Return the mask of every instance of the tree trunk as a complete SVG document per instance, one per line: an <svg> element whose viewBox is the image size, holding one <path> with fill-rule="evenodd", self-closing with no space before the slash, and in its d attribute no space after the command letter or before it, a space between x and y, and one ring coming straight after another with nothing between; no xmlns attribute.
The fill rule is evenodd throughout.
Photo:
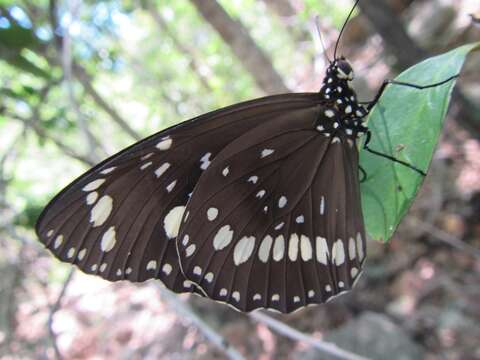
<svg viewBox="0 0 480 360"><path fill-rule="evenodd" d="M397 60L399 68L406 68L413 65L427 56L426 52L416 45L413 40L406 31L398 15L386 1L382 0L371 0L367 1L360 1L359 6L363 13L368 19L384 41L386 49L394 54Z"/></svg>
<svg viewBox="0 0 480 360"><path fill-rule="evenodd" d="M231 18L216 0L191 0L206 21L210 23L228 45L248 72L252 74L259 87L267 94L289 92L281 77L274 68L271 61L263 51L259 48L242 23Z"/></svg>

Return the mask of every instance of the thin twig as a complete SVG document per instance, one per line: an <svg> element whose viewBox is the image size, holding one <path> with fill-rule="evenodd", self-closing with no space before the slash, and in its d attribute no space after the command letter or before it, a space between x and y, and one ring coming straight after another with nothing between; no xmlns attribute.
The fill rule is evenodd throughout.
<svg viewBox="0 0 480 360"><path fill-rule="evenodd" d="M319 339L314 338L295 329L259 311L257 311L249 314L252 319L266 325L275 331L293 340L299 341L309 345L318 350L324 353L342 360L367 360L367 358L361 356L340 348L335 344L326 342Z"/></svg>
<svg viewBox="0 0 480 360"><path fill-rule="evenodd" d="M75 268L72 268L63 284L60 292L54 304L50 308L49 315L47 321L47 325L49 334L55 353L57 359L62 360L64 358L61 353L58 347L57 340L57 335L53 329L53 319L56 312L60 309L63 298L73 278L75 272Z"/></svg>
<svg viewBox="0 0 480 360"><path fill-rule="evenodd" d="M224 352L229 359L236 360L244 360L245 358L241 355L239 351L229 344L226 339L213 328L197 315L191 307L167 289L160 285L158 286L162 299L166 300L171 307L173 309L181 316L189 321L202 332L205 337L212 343Z"/></svg>
<svg viewBox="0 0 480 360"><path fill-rule="evenodd" d="M418 228L426 232L438 240L448 245L474 257L478 261L480 261L480 250L463 241L457 237L450 234L436 227L417 218L410 218L409 221L411 227Z"/></svg>
<svg viewBox="0 0 480 360"><path fill-rule="evenodd" d="M113 107L109 105L105 99L99 94L93 86L89 77L86 72L84 68L77 64L78 63L73 62L73 74L82 85L87 94L94 100L97 105L105 111L118 126L134 139L139 141L143 137L135 131L119 114Z"/></svg>
<svg viewBox="0 0 480 360"><path fill-rule="evenodd" d="M78 153L72 148L55 136L48 133L34 121L29 120L22 117L18 115L10 113L6 113L5 115L17 120L21 121L26 127L30 128L41 138L50 140L60 149L67 155L80 161L87 165L92 166L96 164L95 160L83 155Z"/></svg>
<svg viewBox="0 0 480 360"><path fill-rule="evenodd" d="M62 66L64 77L64 84L67 90L68 97L71 107L75 113L78 121L79 126L86 139L89 148L89 152L97 163L100 159L97 155L97 150L101 149L104 153L106 155L105 151L98 140L90 130L86 120L75 97L72 78L72 39L70 35L70 27L77 17L80 6L80 4L74 0L67 0L67 6L70 17L68 22L65 22L63 30L62 47L57 51L61 52L62 62Z"/></svg>
<svg viewBox="0 0 480 360"><path fill-rule="evenodd" d="M211 93L213 90L209 83L208 77L203 74L201 67L197 60L198 56L195 56L194 51L182 43L177 37L174 32L170 30L167 23L162 16L158 10L156 3L147 3L147 9L159 28L161 32L164 32L172 41L177 50L183 54L189 61L189 65L192 71L198 78L201 84L205 90Z"/></svg>

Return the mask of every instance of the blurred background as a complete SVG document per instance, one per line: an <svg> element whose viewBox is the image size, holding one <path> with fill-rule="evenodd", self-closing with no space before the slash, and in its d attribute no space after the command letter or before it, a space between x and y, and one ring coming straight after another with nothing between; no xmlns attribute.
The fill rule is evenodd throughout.
<svg viewBox="0 0 480 360"><path fill-rule="evenodd" d="M164 359L221 359L225 358L272 359L334 359L317 348L325 341L333 342L341 348L373 359L480 359L480 93L480 55L473 53L458 84L436 157L417 201L391 241L386 245L370 241L366 271L354 291L322 306L313 306L290 315L247 316L217 303L191 296L173 296L153 281L142 284L112 283L78 272L54 259L36 240L33 228L40 211L59 190L92 165L137 140L173 124L217 108L263 95L294 91L319 91L326 64L315 35L314 16L318 14L326 46L331 57L338 31L354 1L344 0L179 0L173 1L1 0L0 11L0 359ZM351 61L357 74L355 86L362 99L369 99L383 81L424 58L480 39L480 21L469 14L480 14L479 0L365 0L349 25L339 48ZM284 333L272 317L289 326Z"/></svg>

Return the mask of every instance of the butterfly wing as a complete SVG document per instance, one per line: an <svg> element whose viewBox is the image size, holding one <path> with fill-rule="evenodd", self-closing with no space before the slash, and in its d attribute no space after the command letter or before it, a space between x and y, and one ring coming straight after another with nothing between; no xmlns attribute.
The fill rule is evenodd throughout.
<svg viewBox="0 0 480 360"><path fill-rule="evenodd" d="M320 117L322 107L318 105L298 110L291 114L279 115L247 132L222 150L212 163L211 167L201 176L186 210L177 241L177 247L183 273L187 278L200 286L208 297L229 304L242 311L249 311L259 308L269 308L288 313L308 304L321 303L351 288L358 277L364 260L365 248L365 236L360 201L358 173L358 150L343 134L330 138L315 130L316 121L329 121Z"/></svg>
<svg viewBox="0 0 480 360"><path fill-rule="evenodd" d="M142 281L153 278L160 279L169 288L177 292L192 291L191 283L185 280L179 269L175 245L180 220L190 195L201 175L220 151L237 137L279 113L289 113L318 101L315 94L290 94L263 98L221 109L165 130L137 143L104 161L73 182L51 201L39 218L36 229L39 239L61 261L73 263L86 273L95 274L112 281L126 279L133 281Z"/></svg>

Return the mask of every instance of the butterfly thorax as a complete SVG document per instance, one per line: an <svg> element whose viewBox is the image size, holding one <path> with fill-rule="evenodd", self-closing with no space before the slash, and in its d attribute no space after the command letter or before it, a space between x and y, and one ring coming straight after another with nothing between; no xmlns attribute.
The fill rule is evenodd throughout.
<svg viewBox="0 0 480 360"><path fill-rule="evenodd" d="M343 133L348 139L355 140L366 132L367 128L363 124L363 120L368 113L367 109L357 101L357 95L350 85L354 75L352 68L344 58L340 58L331 63L327 70L326 75L323 81L323 85L319 92L321 98L323 102L322 114L320 114L317 124L317 130L326 136L334 136Z"/></svg>

